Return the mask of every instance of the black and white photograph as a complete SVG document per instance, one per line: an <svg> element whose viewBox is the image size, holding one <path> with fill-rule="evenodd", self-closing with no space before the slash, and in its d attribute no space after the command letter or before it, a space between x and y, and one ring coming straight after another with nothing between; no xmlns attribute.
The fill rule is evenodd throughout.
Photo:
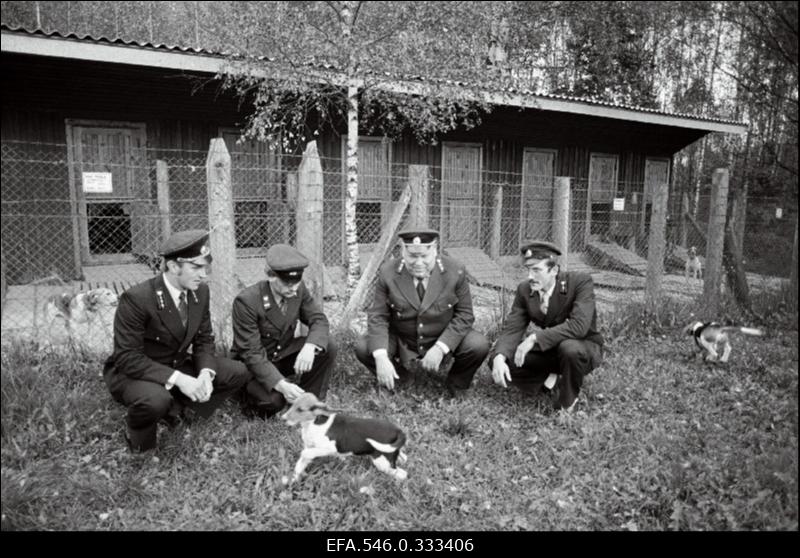
<svg viewBox="0 0 800 558"><path fill-rule="evenodd" d="M281 543L299 552L495 552L504 544L532 545L543 532L615 532L614 547L630 532L798 532L798 1L2 1L2 46L2 394L1 490L2 532L249 532L253 547Z"/></svg>

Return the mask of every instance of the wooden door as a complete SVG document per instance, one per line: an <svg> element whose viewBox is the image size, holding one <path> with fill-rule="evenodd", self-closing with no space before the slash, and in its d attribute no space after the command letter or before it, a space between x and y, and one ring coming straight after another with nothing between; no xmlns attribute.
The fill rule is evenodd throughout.
<svg viewBox="0 0 800 558"><path fill-rule="evenodd" d="M520 209L520 245L527 240L543 239L548 241L552 235L552 224L553 216L552 211L554 186L555 150L549 150L526 148L523 153L522 187Z"/></svg>
<svg viewBox="0 0 800 558"><path fill-rule="evenodd" d="M358 195L356 205L356 226L358 242L362 251L371 251L380 239L381 232L387 224L393 210L393 199L391 169L391 145L386 138L359 136L358 145ZM343 136L341 145L343 184L346 184L346 166L347 136Z"/></svg>
<svg viewBox="0 0 800 558"><path fill-rule="evenodd" d="M480 247L481 213L480 202L481 198L482 148L480 144L451 143L445 142L442 148L442 173L441 186L442 208L442 224L440 233L442 237L444 246L453 247Z"/></svg>
<svg viewBox="0 0 800 558"><path fill-rule="evenodd" d="M240 141L240 131L234 128L220 128L219 133L225 143L231 157L231 179L234 210L234 223L236 246L243 255L256 255L266 251L271 244L288 241L290 211L282 197L281 157L265 143L251 139Z"/></svg>
<svg viewBox="0 0 800 558"><path fill-rule="evenodd" d="M148 254L156 250L160 241L160 235L157 205L150 184L145 145L145 128L143 124L87 121L67 121L68 140L72 171L71 179L77 200L81 258L82 264L119 263L133 260L134 253Z"/></svg>
<svg viewBox="0 0 800 558"><path fill-rule="evenodd" d="M643 201L641 205L640 224L640 235L644 235L648 229L650 210L652 205L653 193L657 185L662 184L669 184L669 178L670 160L663 158L647 158L645 164L645 176L643 190Z"/></svg>
<svg viewBox="0 0 800 558"><path fill-rule="evenodd" d="M590 157L589 180L588 186L591 205L591 235L607 236L609 232L611 219L612 203L617 191L618 166L619 156L611 154L592 153Z"/></svg>

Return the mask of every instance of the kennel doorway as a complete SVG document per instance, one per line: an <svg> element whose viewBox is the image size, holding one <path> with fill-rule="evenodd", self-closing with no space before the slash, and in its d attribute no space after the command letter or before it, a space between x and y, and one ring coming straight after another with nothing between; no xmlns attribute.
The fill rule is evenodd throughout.
<svg viewBox="0 0 800 558"><path fill-rule="evenodd" d="M153 199L149 181L145 143L146 133L144 124L117 122L66 120L71 187L79 240L80 261L84 265L110 264L133 262L135 253L145 253L153 248L152 228L157 225L157 206Z"/></svg>

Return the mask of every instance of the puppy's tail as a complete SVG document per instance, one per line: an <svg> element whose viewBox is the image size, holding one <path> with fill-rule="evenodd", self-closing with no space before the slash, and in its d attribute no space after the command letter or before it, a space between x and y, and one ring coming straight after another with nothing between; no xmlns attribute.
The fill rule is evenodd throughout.
<svg viewBox="0 0 800 558"><path fill-rule="evenodd" d="M390 443L382 443L367 437L366 441L378 451L389 454L397 451L405 444L406 438L405 434L400 430L395 440Z"/></svg>
<svg viewBox="0 0 800 558"><path fill-rule="evenodd" d="M764 335L763 330L756 328L744 327L728 326L722 328L723 331L730 332L739 332L744 334L756 336L760 336Z"/></svg>

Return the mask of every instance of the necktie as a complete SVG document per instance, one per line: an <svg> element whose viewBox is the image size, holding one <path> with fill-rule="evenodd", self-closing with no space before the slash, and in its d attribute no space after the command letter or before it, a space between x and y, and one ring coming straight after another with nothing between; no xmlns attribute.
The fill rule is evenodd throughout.
<svg viewBox="0 0 800 558"><path fill-rule="evenodd" d="M425 292L425 288L422 280L418 280L417 283L416 290L420 301L421 303L424 298Z"/></svg>
<svg viewBox="0 0 800 558"><path fill-rule="evenodd" d="M278 304L280 309L281 313L285 315L286 314L287 304L286 298L281 298Z"/></svg>
<svg viewBox="0 0 800 558"><path fill-rule="evenodd" d="M542 313L546 314L548 309L548 302L549 302L547 294L545 291L540 291L539 295L540 297L540 308L542 312Z"/></svg>
<svg viewBox="0 0 800 558"><path fill-rule="evenodd" d="M185 327L187 322L188 316L188 309L186 297L186 294L183 290L180 294L179 299L178 311L183 325Z"/></svg>

